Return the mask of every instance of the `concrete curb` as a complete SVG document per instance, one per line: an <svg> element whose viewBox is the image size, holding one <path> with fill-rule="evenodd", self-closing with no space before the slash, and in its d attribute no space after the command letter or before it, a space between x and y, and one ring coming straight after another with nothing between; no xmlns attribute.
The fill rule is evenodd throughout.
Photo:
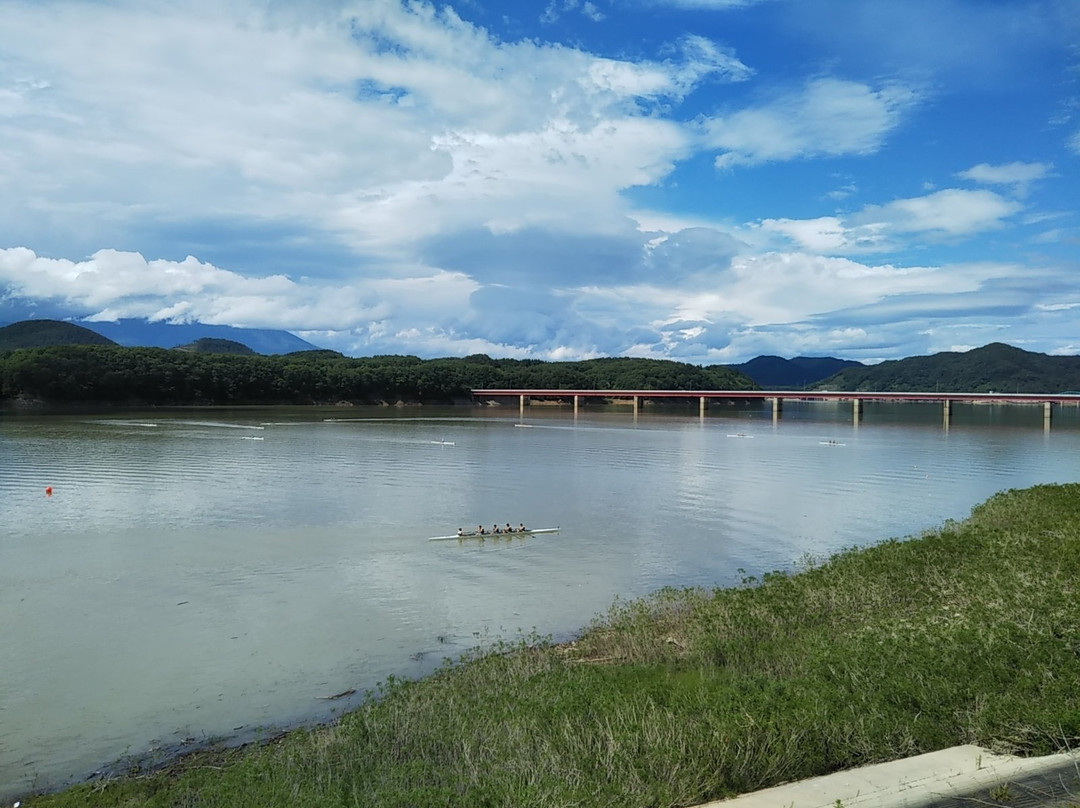
<svg viewBox="0 0 1080 808"><path fill-rule="evenodd" d="M866 766L776 787L705 805L700 808L847 808L873 806L893 808L923 808L949 805L962 798L957 804L1080 806L1080 755L1060 754L1035 758L1024 758L995 754L975 745L964 745L891 762ZM1003 786L1000 802L991 794L979 794ZM1017 802L1024 793L1028 798Z"/></svg>

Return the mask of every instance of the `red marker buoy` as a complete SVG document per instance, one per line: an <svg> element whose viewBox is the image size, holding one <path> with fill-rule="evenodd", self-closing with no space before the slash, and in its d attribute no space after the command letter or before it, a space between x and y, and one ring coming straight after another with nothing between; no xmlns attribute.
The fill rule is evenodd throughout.
<svg viewBox="0 0 1080 808"><path fill-rule="evenodd" d="M51 486L46 486L45 491L46 496L52 497L53 490Z"/></svg>

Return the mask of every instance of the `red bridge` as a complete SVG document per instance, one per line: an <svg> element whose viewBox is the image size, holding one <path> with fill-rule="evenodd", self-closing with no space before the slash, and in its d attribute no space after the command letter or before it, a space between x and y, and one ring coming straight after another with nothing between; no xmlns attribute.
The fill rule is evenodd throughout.
<svg viewBox="0 0 1080 808"><path fill-rule="evenodd" d="M864 401L916 402L942 402L945 423L950 419L952 403L997 403L1043 405L1044 421L1048 426L1054 404L1080 405L1080 394L1059 393L1055 394L926 392L874 392L763 390L617 390L525 389L494 388L470 390L473 396L479 399L517 398L522 412L531 399L557 399L572 403L576 413L582 400L590 398L631 400L635 415L639 411L640 403L648 399L698 399L700 413L704 416L710 400L754 399L771 401L774 418L779 417L783 400L845 400L853 402L853 412L856 420L860 417Z"/></svg>

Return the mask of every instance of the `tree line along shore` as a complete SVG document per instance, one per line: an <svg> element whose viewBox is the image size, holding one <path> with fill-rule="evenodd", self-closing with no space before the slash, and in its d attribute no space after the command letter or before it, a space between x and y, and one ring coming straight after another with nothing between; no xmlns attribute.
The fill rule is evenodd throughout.
<svg viewBox="0 0 1080 808"><path fill-rule="evenodd" d="M687 806L821 774L967 743L1022 755L1078 748L1080 733L1080 484L1003 491L974 509L969 518L914 537L843 552L825 561L806 560L794 574L772 573L728 589L666 589L644 599L617 602L570 643L531 637L470 654L417 681L392 679L378 686L358 708L327 725L297 729L239 749L210 748L149 772L133 764L127 775L25 800L23 805L37 807L104 806Z"/></svg>
<svg viewBox="0 0 1080 808"><path fill-rule="evenodd" d="M411 356L382 356L350 358L332 351L306 351L274 356L188 352L174 349L89 345L67 345L19 349L0 353L0 402L15 403L143 405L200 405L382 403L450 403L471 399L472 388L650 389L755 389L753 380L725 366L698 366L666 360L616 358L563 362L490 358L486 355L426 360Z"/></svg>
<svg viewBox="0 0 1080 808"><path fill-rule="evenodd" d="M349 358L335 351L313 349L266 357L234 340L206 337L171 348L126 348L87 328L68 322L49 320L28 320L0 327L0 403L167 405L358 403L450 403L468 398L470 389L485 387L588 389L773 389L916 392L935 390L961 392L1063 393L1080 390L1080 356L1051 356L996 342L972 350L903 358L870 365L829 357L796 357L760 356L740 364L699 366L678 361L621 357L569 362L496 359L480 354L459 358L427 359L396 355Z"/></svg>

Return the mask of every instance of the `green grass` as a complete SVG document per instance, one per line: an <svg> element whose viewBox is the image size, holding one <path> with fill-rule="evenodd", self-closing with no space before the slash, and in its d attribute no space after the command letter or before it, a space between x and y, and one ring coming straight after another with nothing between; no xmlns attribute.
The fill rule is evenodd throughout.
<svg viewBox="0 0 1080 808"><path fill-rule="evenodd" d="M845 552L792 576L777 574L728 590L664 590L647 599L617 603L570 645L528 642L475 655L418 682L391 680L355 711L330 726L296 730L268 744L196 754L162 771L95 783L24 801L29 806L685 806L832 771L970 742L1015 753L1046 753L1076 746L1080 739L1080 484L1003 492L974 510L970 518L914 539Z"/></svg>

